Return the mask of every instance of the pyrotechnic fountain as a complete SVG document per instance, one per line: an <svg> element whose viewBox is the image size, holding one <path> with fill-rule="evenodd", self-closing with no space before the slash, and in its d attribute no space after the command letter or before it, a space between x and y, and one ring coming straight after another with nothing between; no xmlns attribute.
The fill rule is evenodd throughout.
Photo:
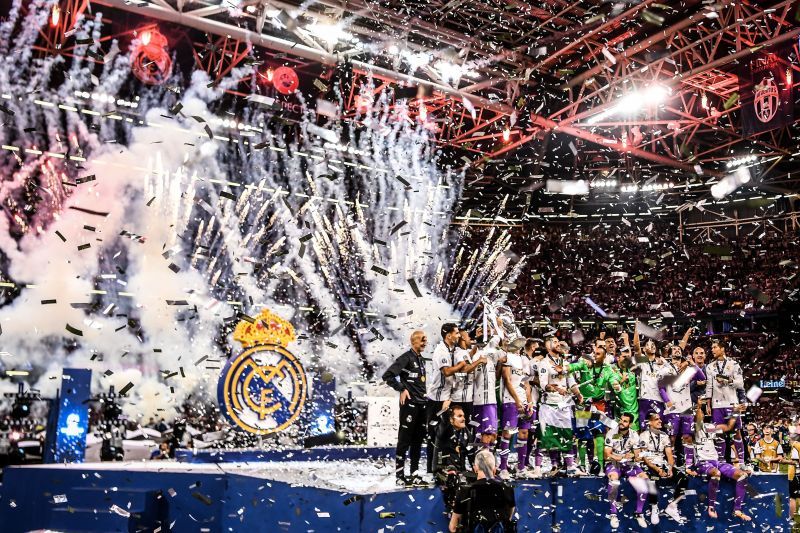
<svg viewBox="0 0 800 533"><path fill-rule="evenodd" d="M4 254L5 288L0 316L4 345L3 363L7 368L28 366L44 394L54 387L53 376L68 363L93 368L100 387L133 385L130 414L149 415L168 404L177 405L189 392L208 390L227 354L227 336L238 317L268 305L308 334L300 342L308 357L324 361L344 383L388 362L412 326L435 329L453 313L449 301L470 313L482 294L506 275L508 235L501 235L467 258L451 252L450 211L460 191L460 174L439 163L429 131L404 115L403 105L390 105L387 93L378 94L371 107L350 122L319 117L308 106L295 128L276 127L272 110L254 105L229 108L223 90L254 67L235 68L221 84L211 87L204 73L196 70L187 84L177 72L162 86L142 86L133 79L123 43L99 44L103 30L99 11L79 22L73 36L80 45L69 62L62 56L36 57L33 47L40 28L47 24L52 2L40 1L24 12L16 1L11 17L0 29L6 66L0 74L4 127L0 129L5 180L0 195L6 214L0 221L0 246ZM449 272L454 261L467 261L456 280Z"/></svg>

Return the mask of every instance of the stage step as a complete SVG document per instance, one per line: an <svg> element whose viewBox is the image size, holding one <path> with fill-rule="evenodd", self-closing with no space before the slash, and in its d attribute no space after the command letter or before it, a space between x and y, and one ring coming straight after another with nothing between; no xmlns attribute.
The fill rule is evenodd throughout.
<svg viewBox="0 0 800 533"><path fill-rule="evenodd" d="M74 488L66 494L68 501L52 509L50 528L71 533L84 532L127 532L152 531L160 526L163 530L167 519L167 502L159 490L137 489L123 489L115 491L90 487Z"/></svg>

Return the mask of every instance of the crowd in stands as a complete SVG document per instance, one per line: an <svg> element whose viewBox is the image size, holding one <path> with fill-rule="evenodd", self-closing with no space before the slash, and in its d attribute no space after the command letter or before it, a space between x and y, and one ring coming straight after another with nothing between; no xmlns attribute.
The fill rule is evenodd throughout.
<svg viewBox="0 0 800 533"><path fill-rule="evenodd" d="M520 231L512 240L512 251L527 258L508 303L518 316L539 316L590 317L598 314L586 301L587 296L606 313L626 316L643 315L653 316L664 312L685 315L731 310L772 310L793 288L792 281L800 260L800 240L797 236L771 231L756 235L744 236L731 241L692 242L687 238L681 239L676 229L667 227L637 232L627 228L558 228Z"/></svg>

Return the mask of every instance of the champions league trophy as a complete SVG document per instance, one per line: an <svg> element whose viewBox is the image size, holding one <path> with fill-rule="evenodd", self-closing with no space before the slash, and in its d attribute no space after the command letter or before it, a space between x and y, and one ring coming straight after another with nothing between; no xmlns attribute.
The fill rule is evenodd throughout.
<svg viewBox="0 0 800 533"><path fill-rule="evenodd" d="M489 346L497 347L508 352L519 352L525 345L526 339L521 333L515 322L512 310L506 305L499 303L493 303L483 297L484 314L483 312L483 332L484 342L487 342L488 331L492 330L493 334L488 341Z"/></svg>

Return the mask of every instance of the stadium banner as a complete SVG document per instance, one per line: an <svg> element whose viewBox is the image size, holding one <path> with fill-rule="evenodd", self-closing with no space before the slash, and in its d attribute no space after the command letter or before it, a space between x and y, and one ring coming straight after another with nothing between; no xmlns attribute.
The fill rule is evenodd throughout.
<svg viewBox="0 0 800 533"><path fill-rule="evenodd" d="M791 125L794 117L793 80L792 64L790 59L791 47L782 47L778 48L767 48L760 50L743 60L738 70L743 136L749 136Z"/></svg>

